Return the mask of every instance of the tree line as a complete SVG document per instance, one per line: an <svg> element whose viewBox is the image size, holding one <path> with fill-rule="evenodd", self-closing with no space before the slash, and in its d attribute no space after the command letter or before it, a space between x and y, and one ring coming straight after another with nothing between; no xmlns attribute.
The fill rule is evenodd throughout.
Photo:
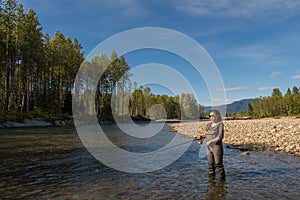
<svg viewBox="0 0 300 200"><path fill-rule="evenodd" d="M167 118L195 118L199 115L199 111L202 107L198 105L195 97L191 94L183 94L174 97L165 95L154 95L148 87L144 88L130 81L129 67L126 62L123 56L119 57L116 52L112 52L109 59L106 55L95 56L91 61L84 60L84 56L81 45L76 38L73 39L66 37L57 30L52 38L49 33L43 34L41 25L35 12L30 8L27 13L23 10L23 5L14 0L0 0L0 109L3 119L3 113L31 114L46 113L56 116L61 116L67 114L72 116L72 94L82 90L86 94L93 91L97 91L95 95L84 95L85 98L95 97L95 109L100 120L112 120L114 114L120 116L127 114L134 118L149 118L150 114L154 118L159 118L163 116L162 109L152 105L161 104L165 109L165 114ZM76 75L80 67L87 68L85 76L78 85L79 89L74 88L74 83ZM89 88L94 84L97 88ZM98 73L93 73L97 67ZM98 83L91 83L96 80Z"/></svg>
<svg viewBox="0 0 300 200"><path fill-rule="evenodd" d="M257 98L253 100L252 104L249 104L248 107L246 114L249 116L259 118L269 117L284 116L295 116L300 114L300 87L293 86L292 91L289 87L284 95L283 95L279 88L274 88L272 93L271 96L265 97Z"/></svg>
<svg viewBox="0 0 300 200"><path fill-rule="evenodd" d="M126 116L136 119L158 119L165 118L172 119L176 118L197 119L203 113L204 107L198 104L194 95L189 93L184 93L174 96L155 94L152 93L150 88L141 86L137 83L130 80L130 69L123 56L118 57L117 53L113 51L109 58L105 55L95 56L89 61L85 60L81 66L81 75L75 82L75 86L74 91L75 101L79 102L80 106L79 110L91 115L96 111L99 120L106 120L111 121L117 118L119 119L126 118ZM95 102L95 109L93 106L89 106Z"/></svg>
<svg viewBox="0 0 300 200"><path fill-rule="evenodd" d="M76 38L72 39L66 37L58 31L56 31L53 38L47 33L43 35L42 31L42 27L39 22L36 13L31 9L25 14L22 4L18 4L17 0L0 0L0 109L4 112L15 112L22 113L35 111L40 112L46 111L54 114L71 113L71 92L73 81L81 62L83 61L83 54L81 51L81 46Z"/></svg>

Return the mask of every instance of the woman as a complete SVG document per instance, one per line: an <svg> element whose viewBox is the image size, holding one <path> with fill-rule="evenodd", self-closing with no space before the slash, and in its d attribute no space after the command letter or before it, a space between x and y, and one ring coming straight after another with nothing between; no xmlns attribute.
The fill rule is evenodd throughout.
<svg viewBox="0 0 300 200"><path fill-rule="evenodd" d="M211 122L207 125L206 132L206 137L207 153L207 157L209 168L208 174L211 176L215 176L215 172L216 168L217 168L221 178L225 178L225 172L223 162L223 151L224 153L222 141L224 134L224 126L220 112L217 110L212 110L209 115L210 119ZM197 135L196 138L198 140L204 139L204 137L200 135Z"/></svg>

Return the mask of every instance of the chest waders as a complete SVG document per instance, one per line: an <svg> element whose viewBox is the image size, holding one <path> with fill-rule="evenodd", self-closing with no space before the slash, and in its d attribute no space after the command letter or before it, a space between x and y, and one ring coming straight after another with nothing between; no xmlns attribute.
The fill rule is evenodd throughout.
<svg viewBox="0 0 300 200"><path fill-rule="evenodd" d="M215 143L211 143L211 144L207 146L207 157L209 168L208 174L211 176L214 176L216 167L221 178L225 178L225 172L223 162L223 154L224 154L223 150L222 139ZM206 136L206 140L208 141L217 137L218 137L220 129L221 127L221 131L224 131L224 128L219 126L223 126L223 123L221 122L216 125L217 126L212 127L210 122L207 128Z"/></svg>

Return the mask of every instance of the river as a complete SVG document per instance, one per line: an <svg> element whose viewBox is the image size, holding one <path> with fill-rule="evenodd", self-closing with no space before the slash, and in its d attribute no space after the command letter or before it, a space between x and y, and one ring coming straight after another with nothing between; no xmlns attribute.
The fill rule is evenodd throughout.
<svg viewBox="0 0 300 200"><path fill-rule="evenodd" d="M164 168L153 172L143 173L128 173L115 170L104 165L93 157L83 146L74 128L66 127L51 127L47 128L18 128L0 129L0 199L214 199L296 199L300 199L300 158L280 153L264 152L250 152L250 156L243 156L239 150L225 148L224 164L226 171L226 180L212 179L207 176L206 166L198 156L200 146L194 141L186 152L176 161ZM115 136L122 133L115 125L105 125L104 128L107 134ZM135 149L133 144L124 145L124 138L121 137L125 149ZM165 126L163 135L156 137L172 136ZM156 138L158 146L162 145L160 138ZM117 141L119 137L112 137Z"/></svg>

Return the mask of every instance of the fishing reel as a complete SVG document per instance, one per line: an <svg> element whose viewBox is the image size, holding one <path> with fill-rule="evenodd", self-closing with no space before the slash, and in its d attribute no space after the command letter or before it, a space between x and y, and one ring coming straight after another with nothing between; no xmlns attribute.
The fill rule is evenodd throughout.
<svg viewBox="0 0 300 200"><path fill-rule="evenodd" d="M199 143L197 144L201 144L199 145L203 144L203 142L206 137L202 135L198 135L193 139L195 140Z"/></svg>

